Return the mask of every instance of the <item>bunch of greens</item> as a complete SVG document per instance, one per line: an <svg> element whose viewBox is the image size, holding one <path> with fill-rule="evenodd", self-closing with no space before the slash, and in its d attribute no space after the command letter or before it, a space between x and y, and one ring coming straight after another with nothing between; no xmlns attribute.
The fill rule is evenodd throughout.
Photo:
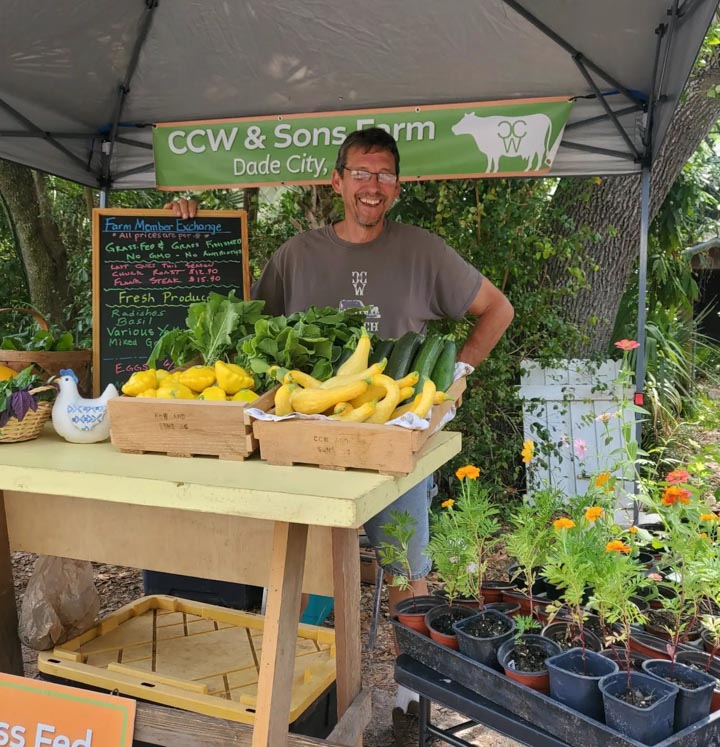
<svg viewBox="0 0 720 747"><path fill-rule="evenodd" d="M344 347L358 338L365 319L365 309L355 308L343 311L330 307L320 308L312 306L306 311L285 316L262 318L255 323L254 334L245 338L238 347L236 362L262 377L267 375L272 366L303 371L321 380L329 378L332 374L334 362L338 360Z"/></svg>
<svg viewBox="0 0 720 747"><path fill-rule="evenodd" d="M5 427L11 418L15 418L19 421L23 420L29 410L36 411L40 400L52 397L53 392L31 393L33 389L41 384L40 378L32 373L32 367L27 367L16 376L0 382L0 428Z"/></svg>
<svg viewBox="0 0 720 747"><path fill-rule="evenodd" d="M6 350L29 351L69 351L74 349L74 342L72 332L61 332L57 330L40 330L31 335L15 334L3 337L0 343L0 349Z"/></svg>
<svg viewBox="0 0 720 747"><path fill-rule="evenodd" d="M252 333L255 323L267 318L263 313L264 301L243 301L235 297L234 290L227 297L211 291L205 302L192 303L189 307L186 321L187 329L174 328L162 335L153 349L147 362L149 367L154 368L165 359L169 359L177 366L184 365L200 357L205 365L213 365L218 359L228 359L234 356L236 347L241 339Z"/></svg>

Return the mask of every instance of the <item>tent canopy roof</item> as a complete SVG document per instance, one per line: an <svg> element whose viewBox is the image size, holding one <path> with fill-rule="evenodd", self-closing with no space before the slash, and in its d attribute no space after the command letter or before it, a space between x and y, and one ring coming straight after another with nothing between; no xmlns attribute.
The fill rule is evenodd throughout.
<svg viewBox="0 0 720 747"><path fill-rule="evenodd" d="M57 0L5 0L0 32L0 156L95 187L129 188L154 186L150 126L155 122L567 95L576 101L551 173L558 175L635 173L657 153L717 4L717 0L457 0L441 4L433 0L367 0L360 6L348 0L272 0L232 2L225 0ZM624 133L606 114L605 105L616 112Z"/></svg>

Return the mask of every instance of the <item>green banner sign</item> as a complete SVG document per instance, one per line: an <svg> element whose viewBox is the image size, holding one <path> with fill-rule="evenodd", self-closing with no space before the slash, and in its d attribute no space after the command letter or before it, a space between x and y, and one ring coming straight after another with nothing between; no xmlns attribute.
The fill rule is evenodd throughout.
<svg viewBox="0 0 720 747"><path fill-rule="evenodd" d="M401 180L457 178L491 176L541 175L548 172L559 146L572 103L566 98L555 98L322 113L190 122L159 123L154 127L153 140L157 184L159 189L172 190L298 184L329 183L340 144L351 131L376 126L384 128L397 139L401 160Z"/></svg>

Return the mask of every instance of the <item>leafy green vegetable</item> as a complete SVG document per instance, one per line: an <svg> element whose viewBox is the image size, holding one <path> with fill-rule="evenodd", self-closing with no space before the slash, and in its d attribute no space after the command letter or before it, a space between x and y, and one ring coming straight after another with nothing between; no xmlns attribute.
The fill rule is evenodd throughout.
<svg viewBox="0 0 720 747"><path fill-rule="evenodd" d="M148 359L148 366L153 367L166 358L171 359L175 365L183 365L198 357L207 365L213 365L216 360L225 358L234 351L240 340L251 332L256 322L265 318L263 314L264 301L241 301L232 290L227 297L212 291L205 301L191 304L188 309L188 315L186 321L187 329L172 328L158 340Z"/></svg>
<svg viewBox="0 0 720 747"><path fill-rule="evenodd" d="M28 410L37 410L37 403L40 396L31 394L29 390L38 386L41 382L40 378L32 373L32 366L20 371L17 376L0 382L0 427L4 427L12 416L21 421L26 415Z"/></svg>
<svg viewBox="0 0 720 747"><path fill-rule="evenodd" d="M254 329L255 334L242 340L237 349L238 356L236 362L263 378L272 366L302 370L321 380L329 378L332 374L333 362L339 358L342 348L359 336L365 317L365 309L354 309L342 311L332 307L319 308L312 305L306 312L298 312L290 315L260 319L256 323Z"/></svg>

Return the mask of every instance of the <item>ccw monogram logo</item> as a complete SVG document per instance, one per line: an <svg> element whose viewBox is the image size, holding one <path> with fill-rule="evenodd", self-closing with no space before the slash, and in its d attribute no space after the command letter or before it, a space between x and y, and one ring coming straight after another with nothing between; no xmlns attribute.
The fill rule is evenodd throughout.
<svg viewBox="0 0 720 747"><path fill-rule="evenodd" d="M357 296L363 296L365 288L367 284L367 271L352 271L352 283L354 291Z"/></svg>

